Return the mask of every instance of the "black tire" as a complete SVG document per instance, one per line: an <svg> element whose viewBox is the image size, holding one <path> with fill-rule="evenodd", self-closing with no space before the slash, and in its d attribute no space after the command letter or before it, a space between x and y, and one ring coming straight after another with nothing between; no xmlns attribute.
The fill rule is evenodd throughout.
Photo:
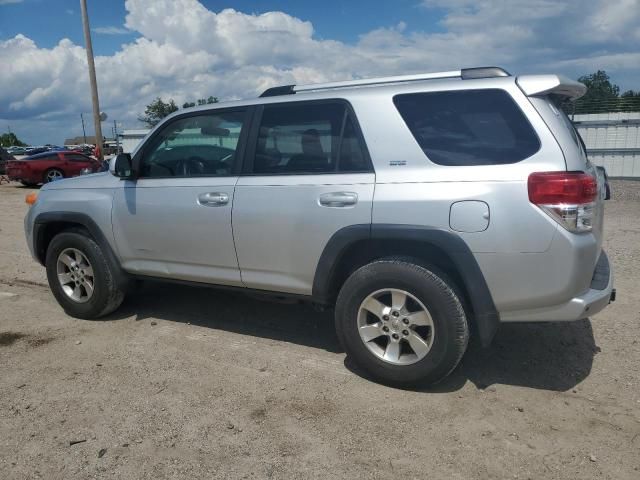
<svg viewBox="0 0 640 480"><path fill-rule="evenodd" d="M64 173L59 169L55 168L51 168L46 171L45 172L43 178L43 183L46 184L46 183L50 183L50 181L48 177L51 172L57 172L60 174L61 178L64 178Z"/></svg>
<svg viewBox="0 0 640 480"><path fill-rule="evenodd" d="M85 232L81 230L74 230L60 233L53 238L47 250L45 263L49 285L54 296L67 314L73 317L83 319L96 319L111 313L119 307L124 299L124 293L116 284L112 267L98 244ZM94 272L94 293L86 303L78 303L69 298L64 292L58 280L57 271L57 261L61 252L68 248L75 248L84 254L92 265Z"/></svg>
<svg viewBox="0 0 640 480"><path fill-rule="evenodd" d="M374 379L390 385L404 386L433 384L443 379L455 369L466 350L469 337L469 330L465 312L454 284L443 275L434 273L431 269L404 260L394 259L385 259L368 264L358 269L349 277L340 290L336 304L335 315L337 335L348 356L360 367L370 374ZM435 333L433 343L425 357L415 363L404 365L395 365L382 360L369 350L359 335L357 319L359 308L365 298L376 291L389 288L405 290L418 299L428 310L433 320Z"/></svg>

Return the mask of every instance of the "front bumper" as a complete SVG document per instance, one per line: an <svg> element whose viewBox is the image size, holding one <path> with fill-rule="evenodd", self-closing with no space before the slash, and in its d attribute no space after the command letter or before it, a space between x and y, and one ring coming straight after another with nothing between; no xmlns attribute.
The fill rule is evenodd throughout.
<svg viewBox="0 0 640 480"><path fill-rule="evenodd" d="M501 322L534 322L557 321L574 321L583 319L599 313L611 302L615 300L616 292L614 288L614 275L607 256L603 249L596 266L589 289L581 295L577 296L562 304L536 309L501 312L500 316Z"/></svg>

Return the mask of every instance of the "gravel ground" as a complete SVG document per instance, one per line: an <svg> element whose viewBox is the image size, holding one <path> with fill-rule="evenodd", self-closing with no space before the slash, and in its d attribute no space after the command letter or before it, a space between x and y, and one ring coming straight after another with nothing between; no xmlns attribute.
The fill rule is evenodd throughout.
<svg viewBox="0 0 640 480"><path fill-rule="evenodd" d="M172 478L403 478L640 479L640 296L638 289L640 262L640 182L613 181L614 199L607 204L606 246L615 269L618 301L592 319L568 324L527 324L503 326L489 350L472 346L453 375L435 389L397 390L370 382L346 360L333 334L332 316L298 304L285 305L212 290L150 283L105 321L82 321L65 316L47 289L44 270L29 258L22 232L26 189L13 184L0 187L0 479Z"/></svg>

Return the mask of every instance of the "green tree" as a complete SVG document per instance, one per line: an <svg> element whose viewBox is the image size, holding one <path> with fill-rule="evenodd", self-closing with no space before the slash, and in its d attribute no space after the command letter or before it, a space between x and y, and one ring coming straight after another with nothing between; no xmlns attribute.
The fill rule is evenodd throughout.
<svg viewBox="0 0 640 480"><path fill-rule="evenodd" d="M572 102L567 101L563 103L562 108L568 113L597 113L627 111L637 111L640 106L640 96L636 98L635 94L639 93L632 90L625 92L620 97L620 90L619 86L611 82L609 75L603 70L598 70L597 72L587 75L582 76L577 80L587 86L587 93L576 101Z"/></svg>
<svg viewBox="0 0 640 480"><path fill-rule="evenodd" d="M158 96L154 101L147 105L145 109L144 115L139 117L140 121L145 123L150 127L152 127L159 123L161 119L178 110L178 107L172 98L166 103Z"/></svg>
<svg viewBox="0 0 640 480"><path fill-rule="evenodd" d="M611 82L608 74L603 70L598 70L597 72L580 77L578 81L586 85L588 90L584 97L583 96L584 101L596 101L611 100L616 98L619 96L620 90L619 86Z"/></svg>
<svg viewBox="0 0 640 480"><path fill-rule="evenodd" d="M4 147L19 146L27 146L27 144L18 139L16 135L12 132L0 135L0 146Z"/></svg>

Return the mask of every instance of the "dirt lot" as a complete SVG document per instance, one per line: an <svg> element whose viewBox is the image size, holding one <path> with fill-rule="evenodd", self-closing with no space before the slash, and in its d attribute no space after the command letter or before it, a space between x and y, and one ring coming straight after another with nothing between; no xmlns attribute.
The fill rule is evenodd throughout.
<svg viewBox="0 0 640 480"><path fill-rule="evenodd" d="M304 305L284 305L211 290L150 283L105 321L82 321L65 316L47 289L44 270L30 259L23 237L24 196L29 190L11 184L0 188L0 479L173 478L501 478L640 479L640 253L640 182L614 182L615 199L607 204L607 247L616 271L618 301L591 320L568 324L503 326L490 349L471 348L450 378L434 390L404 391L374 384L352 367L338 345L333 330L331 313L319 313Z"/></svg>

